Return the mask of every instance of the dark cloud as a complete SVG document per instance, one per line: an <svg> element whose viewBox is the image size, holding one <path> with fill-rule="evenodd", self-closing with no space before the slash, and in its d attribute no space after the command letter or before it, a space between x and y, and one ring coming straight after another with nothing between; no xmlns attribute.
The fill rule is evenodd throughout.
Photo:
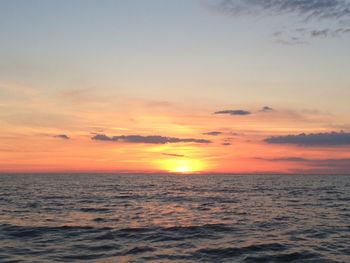
<svg viewBox="0 0 350 263"><path fill-rule="evenodd" d="M258 158L260 157L254 159L266 161L284 162L306 162L309 160L301 157L286 157L270 158Z"/></svg>
<svg viewBox="0 0 350 263"><path fill-rule="evenodd" d="M335 37L346 34L350 34L350 28L338 28L336 29L327 29L315 30L311 30L307 33L311 36L309 37L316 38L321 37L326 38L331 37Z"/></svg>
<svg viewBox="0 0 350 263"><path fill-rule="evenodd" d="M350 20L350 0L222 0L218 0L214 6L214 10L233 16L273 16L292 15L298 18L297 24L303 23L303 25L310 26L310 29L301 30L295 25L290 25L290 19L288 24L282 24L281 29L273 34L278 43L289 45L302 44L307 43L306 39L324 37L335 37L350 33L350 29L347 24ZM328 28L317 28L314 20L327 20L329 25Z"/></svg>
<svg viewBox="0 0 350 263"><path fill-rule="evenodd" d="M114 141L113 137L109 137L104 134L97 134L90 139L94 140L107 141Z"/></svg>
<svg viewBox="0 0 350 263"><path fill-rule="evenodd" d="M103 141L120 142L137 143L156 144L177 143L199 143L204 144L211 143L211 141L210 140L200 139L188 138L166 137L157 135L151 136L133 135L129 135L113 136L111 137L104 134L97 134L90 139L95 140Z"/></svg>
<svg viewBox="0 0 350 263"><path fill-rule="evenodd" d="M279 158L255 158L257 159L266 161L277 162L282 162L301 163L305 165L311 169L311 171L323 173L324 172L338 172L342 173L344 172L348 173L350 169L350 158L328 159L308 159L300 157L281 157ZM300 173L303 170L299 170Z"/></svg>
<svg viewBox="0 0 350 263"><path fill-rule="evenodd" d="M240 116L249 115L253 113L253 112L245 110L237 109L239 110L225 110L214 112L214 114L219 114L236 115ZM258 111L261 112L270 112L274 111L274 109L268 106L264 106Z"/></svg>
<svg viewBox="0 0 350 263"><path fill-rule="evenodd" d="M273 108L266 106L265 106L259 111L264 112L269 112L274 111Z"/></svg>
<svg viewBox="0 0 350 263"><path fill-rule="evenodd" d="M322 38L341 37L339 36L350 34L350 28L338 27L334 28L311 29L305 28L298 28L294 30L284 31L285 32L278 31L274 33L273 32L273 36L277 38L277 42L281 43L282 44L288 44L292 45L299 44L304 44L308 43L304 40L308 38L311 39Z"/></svg>
<svg viewBox="0 0 350 263"><path fill-rule="evenodd" d="M222 143L223 146L228 146L232 145L232 143L226 142Z"/></svg>
<svg viewBox="0 0 350 263"><path fill-rule="evenodd" d="M311 36L314 37L327 37L329 35L330 31L329 29L324 29L322 30L312 30L310 33Z"/></svg>
<svg viewBox="0 0 350 263"><path fill-rule="evenodd" d="M70 137L64 134L58 134L60 135L55 135L54 137L63 139L67 140L71 138Z"/></svg>
<svg viewBox="0 0 350 263"><path fill-rule="evenodd" d="M244 110L224 110L222 111L218 111L213 113L216 114L220 114L235 115L247 115L251 114L251 112Z"/></svg>
<svg viewBox="0 0 350 263"><path fill-rule="evenodd" d="M307 134L303 133L298 135L274 136L266 138L264 141L270 144L288 144L306 146L335 146L350 145L350 133L342 132L330 132L328 133L315 133Z"/></svg>
<svg viewBox="0 0 350 263"><path fill-rule="evenodd" d="M276 15L293 14L301 16L306 19L318 18L321 19L338 19L350 16L350 3L345 0L221 0L217 6L218 9L226 13L233 15Z"/></svg>
<svg viewBox="0 0 350 263"><path fill-rule="evenodd" d="M282 158L277 158L271 159L274 161L289 162L306 162L310 160L300 157L280 157Z"/></svg>
<svg viewBox="0 0 350 263"><path fill-rule="evenodd" d="M166 153L162 153L162 155L174 157L185 157L185 155L177 154Z"/></svg>
<svg viewBox="0 0 350 263"><path fill-rule="evenodd" d="M346 168L349 172L350 168L350 159L346 158L342 158L344 159L333 159L315 160L308 160L308 162L315 166L320 167L329 168L333 168L337 169Z"/></svg>
<svg viewBox="0 0 350 263"><path fill-rule="evenodd" d="M211 132L203 133L203 135L217 136L222 134L222 132L217 131L213 131Z"/></svg>

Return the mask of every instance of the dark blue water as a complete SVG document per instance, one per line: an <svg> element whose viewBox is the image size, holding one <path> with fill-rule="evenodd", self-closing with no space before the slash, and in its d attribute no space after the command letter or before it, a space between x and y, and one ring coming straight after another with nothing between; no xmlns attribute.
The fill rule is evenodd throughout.
<svg viewBox="0 0 350 263"><path fill-rule="evenodd" d="M156 175L52 174L42 175L0 175L0 262L219 262L350 262L350 176L254 175Z"/></svg>

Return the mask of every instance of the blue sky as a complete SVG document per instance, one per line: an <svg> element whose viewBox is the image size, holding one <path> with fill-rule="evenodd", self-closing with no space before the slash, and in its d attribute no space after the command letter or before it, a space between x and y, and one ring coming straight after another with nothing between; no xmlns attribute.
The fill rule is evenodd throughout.
<svg viewBox="0 0 350 263"><path fill-rule="evenodd" d="M289 103L296 106L314 108L319 104L323 108L345 111L345 97L349 95L347 73L349 65L349 36L345 35L340 37L313 39L304 44L281 44L274 38L273 33L293 25L301 27L302 23L292 16L231 16L209 8L221 1L112 1L80 0L70 1L1 1L0 17L0 29L1 33L0 54L1 78L20 81L48 90L78 88L89 86L125 93L135 96L157 96L165 101L179 92L185 92L189 100L198 97L208 102L213 97L223 103L239 99L239 103L259 103L261 99L269 103ZM328 101L324 101L324 97L338 99L337 104L327 107ZM289 96L294 92L303 94L305 101ZM334 22L328 20L319 22L333 27ZM270 93L276 94L272 99Z"/></svg>

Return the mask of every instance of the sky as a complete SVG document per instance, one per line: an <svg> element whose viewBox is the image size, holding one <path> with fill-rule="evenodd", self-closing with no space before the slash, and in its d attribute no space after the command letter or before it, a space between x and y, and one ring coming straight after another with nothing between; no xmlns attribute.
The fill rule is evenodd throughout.
<svg viewBox="0 0 350 263"><path fill-rule="evenodd" d="M1 0L0 8L0 172L48 172L237 173L321 173L344 174L350 170L350 48L350 0L158 0L47 0Z"/></svg>

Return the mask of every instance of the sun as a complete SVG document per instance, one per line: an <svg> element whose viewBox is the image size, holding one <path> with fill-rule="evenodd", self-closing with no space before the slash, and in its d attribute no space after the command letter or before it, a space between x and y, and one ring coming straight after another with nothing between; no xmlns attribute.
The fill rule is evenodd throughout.
<svg viewBox="0 0 350 263"><path fill-rule="evenodd" d="M193 159L169 159L164 161L162 167L163 165L164 169L171 173L180 173L182 174L195 173L203 171L204 167L203 163L199 160Z"/></svg>
<svg viewBox="0 0 350 263"><path fill-rule="evenodd" d="M175 167L174 172L179 173L187 173L191 172L191 168L189 166L183 165L181 166L179 166Z"/></svg>

